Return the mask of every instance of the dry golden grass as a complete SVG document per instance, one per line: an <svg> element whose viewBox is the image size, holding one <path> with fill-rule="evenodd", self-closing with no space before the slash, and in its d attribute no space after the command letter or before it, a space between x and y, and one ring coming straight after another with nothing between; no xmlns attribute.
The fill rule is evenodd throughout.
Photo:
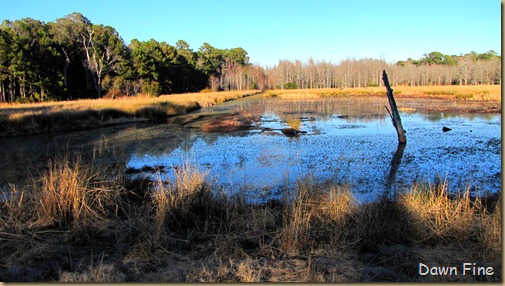
<svg viewBox="0 0 505 286"><path fill-rule="evenodd" d="M246 204L242 194L231 197L223 190L212 187L206 174L188 163L175 170L175 180L167 182L155 181L145 190L132 182L128 182L106 170L100 170L77 155L73 157L67 155L50 162L47 170L28 189L18 190L12 185L10 196L3 198L0 204L0 276L9 281L66 281L70 282L143 281L181 282L185 281L240 282L289 281L312 282L421 281L423 277L415 276L405 269L415 268L420 258L436 256L429 253L465 252L476 262L499 265L501 256L501 199L491 200L470 197L468 191L457 194L449 194L446 183L414 185L411 191L400 195L396 199L364 204L358 202L348 187L337 185L318 185L311 176L300 179L297 185L286 193L284 201L275 201L262 205ZM448 263L460 263L463 258L444 255ZM36 269L57 269L53 273ZM28 276L16 275L24 270ZM492 279L501 279L501 273ZM422 256L401 253L418 253Z"/></svg>
<svg viewBox="0 0 505 286"><path fill-rule="evenodd" d="M156 239L158 239L164 234L167 220L175 220L178 225L181 218L187 218L193 216L194 206L195 200L202 199L210 200L210 189L206 184L206 180L207 174L202 172L195 168L188 162L181 167L174 170L175 174L175 181L166 183L159 178L154 187L152 193L152 198L155 210Z"/></svg>
<svg viewBox="0 0 505 286"><path fill-rule="evenodd" d="M453 85L449 86L393 86L395 96L409 96L435 98L454 99L477 100L484 100L501 101L501 85L472 85L466 86ZM386 92L385 87L370 87L366 88L355 88L333 89L303 89L281 90L270 90L265 93L265 97L276 97L288 100L306 100L337 96L370 95L385 95Z"/></svg>
<svg viewBox="0 0 505 286"><path fill-rule="evenodd" d="M7 113L14 112L18 114L21 112L39 113L70 110L74 111L83 110L90 110L113 109L120 110L128 113L132 113L144 107L148 107L165 103L179 104L185 106L191 106L196 102L202 107L206 107L259 92L256 90L246 90L244 91L212 92L208 93L192 93L168 95L162 95L158 97L149 97L145 96L131 97L125 97L117 99L90 99L66 101L38 103L16 104L0 104L0 109L1 113Z"/></svg>
<svg viewBox="0 0 505 286"><path fill-rule="evenodd" d="M1 218L5 224L14 226L35 228L40 227L55 226L67 228L76 228L88 226L99 226L101 222L106 222L111 216L115 218L123 188L119 179L108 179L102 174L103 170L83 162L80 153L71 158L68 154L60 158L49 162L47 171L43 172L38 180L34 180L32 184L19 191L13 186L8 197L3 199L2 206L8 216Z"/></svg>
<svg viewBox="0 0 505 286"><path fill-rule="evenodd" d="M103 125L126 122L138 119L158 120L173 116L184 114L190 111L211 106L260 92L256 90L248 90L244 91L217 92L207 93L194 93L170 95L165 95L157 97L135 97L115 99L107 99L81 100L28 104L0 104L0 136L39 133L48 133L58 131L97 127Z"/></svg>
<svg viewBox="0 0 505 286"><path fill-rule="evenodd" d="M501 197L500 197L493 212L486 214L480 217L479 225L481 226L477 234L478 239L484 249L496 254L501 253L502 243L502 206Z"/></svg>
<svg viewBox="0 0 505 286"><path fill-rule="evenodd" d="M99 209L103 207L104 192L108 192L108 190L93 187L93 181L98 176L91 168L81 165L81 158L78 156L72 164L68 157L57 163L49 161L49 170L46 175L42 176L42 180L40 188L36 188L35 197L39 200L37 212L40 220L49 223L57 222L61 225L66 225L70 222L76 222L93 218L100 219ZM90 204L97 204L92 207Z"/></svg>
<svg viewBox="0 0 505 286"><path fill-rule="evenodd" d="M471 199L469 190L459 193L452 199L447 189L447 184L446 182L430 186L422 186L414 185L411 191L401 196L400 202L411 219L411 226L414 231L417 238L422 241L436 240L437 241L460 239L464 240L473 235L480 222L480 218L488 215L485 211L479 197L473 200Z"/></svg>
<svg viewBox="0 0 505 286"><path fill-rule="evenodd" d="M347 248L351 248L358 240L350 238L359 234L353 229L353 225L358 225L360 220L359 207L359 203L346 186L333 186L329 188L320 187L315 184L313 178L310 176L299 180L297 186L293 192L294 197L287 205L284 210L283 217L283 226L279 238L279 243L282 250L291 255L305 254L311 249L323 248L329 251L337 251ZM324 241L320 239L324 237Z"/></svg>
<svg viewBox="0 0 505 286"><path fill-rule="evenodd" d="M87 267L84 271L78 273L74 272L62 271L59 275L58 282L85 283L105 283L120 282L124 282L125 276L122 272L118 271L114 265L106 264L101 262L95 266L91 265Z"/></svg>

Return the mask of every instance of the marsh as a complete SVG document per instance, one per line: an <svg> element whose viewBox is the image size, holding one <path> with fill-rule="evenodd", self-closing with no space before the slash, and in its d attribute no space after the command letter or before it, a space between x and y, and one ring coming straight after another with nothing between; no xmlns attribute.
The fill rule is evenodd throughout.
<svg viewBox="0 0 505 286"><path fill-rule="evenodd" d="M167 124L143 123L117 126L84 131L0 139L0 145L10 147L2 149L2 183L17 183L47 164L47 159L58 150L66 149L83 151L104 164L119 164L130 170L139 170L130 176L167 180L174 177L173 169L189 161L202 171L208 173L211 181L231 193L240 192L247 193L251 201L262 200L278 196L283 189L291 187L299 177L310 174L320 183L341 184L349 185L354 194L362 201L374 200L386 192L405 192L413 183L447 181L452 191L470 188L473 194L496 193L501 188L501 114L474 112L484 103L400 97L397 101L409 140L391 179L392 162L398 148L394 127L384 106L388 102L385 97L371 96L334 97L299 101L265 97L261 94L208 108L172 119ZM246 114L253 119L247 128L226 132L206 132L200 128L204 120L225 114ZM295 136L286 136L281 130L292 128L301 132ZM451 131L443 132L443 127L450 127Z"/></svg>

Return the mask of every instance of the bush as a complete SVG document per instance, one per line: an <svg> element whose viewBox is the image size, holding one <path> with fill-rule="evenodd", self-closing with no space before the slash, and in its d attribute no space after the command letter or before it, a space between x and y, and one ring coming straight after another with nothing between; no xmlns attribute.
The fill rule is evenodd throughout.
<svg viewBox="0 0 505 286"><path fill-rule="evenodd" d="M142 92L143 94L147 94L152 96L156 96L160 95L161 90L161 86L160 85L157 81L152 81L154 82L146 82L142 83Z"/></svg>
<svg viewBox="0 0 505 286"><path fill-rule="evenodd" d="M284 86L284 89L296 89L298 88L296 83L292 82L288 82L290 83L286 83Z"/></svg>

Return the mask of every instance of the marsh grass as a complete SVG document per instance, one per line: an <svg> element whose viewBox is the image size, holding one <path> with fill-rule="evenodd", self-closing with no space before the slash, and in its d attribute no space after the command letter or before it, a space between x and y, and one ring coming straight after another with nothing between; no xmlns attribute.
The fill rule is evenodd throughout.
<svg viewBox="0 0 505 286"><path fill-rule="evenodd" d="M142 120L162 120L174 116L184 114L196 110L260 92L255 90L242 91L180 94L176 95L165 95L157 97L141 97L112 99L81 100L58 102L23 104L6 104L0 105L0 136L10 136L84 129Z"/></svg>
<svg viewBox="0 0 505 286"><path fill-rule="evenodd" d="M411 191L400 195L394 200L383 199L372 203L360 204L346 185L319 185L311 175L300 179L293 189L287 190L283 200L260 204L247 204L243 194L229 195L225 190L211 184L212 178L188 162L174 170L175 179L169 181L133 182L125 179L121 170L104 170L78 156L63 155L52 160L32 185L21 189L12 186L9 196L5 195L1 203L0 238L0 277L7 281L64 281L68 282L147 281L181 282L187 281L225 282L303 281L307 282L424 281L415 272L418 262L441 256L445 263L459 264L464 258L496 267L495 281L501 280L501 198L485 199L470 197L468 190L450 194L446 183L413 185Z"/></svg>
<svg viewBox="0 0 505 286"><path fill-rule="evenodd" d="M483 85L461 86L454 86L394 86L394 95L401 97L421 97L451 99L466 100L501 101L501 85ZM366 88L323 89L304 89L282 90L270 90L265 93L265 97L275 97L287 100L306 100L333 97L352 96L362 96L366 95L385 96L385 87L368 87Z"/></svg>
<svg viewBox="0 0 505 286"><path fill-rule="evenodd" d="M487 215L479 197L472 200L468 189L451 196L447 189L447 183L444 182L430 186L424 186L414 185L411 191L401 197L401 203L405 208L408 215L412 217L411 224L415 239L422 241L443 241L466 240L473 235L478 230L480 222L480 218Z"/></svg>
<svg viewBox="0 0 505 286"><path fill-rule="evenodd" d="M174 169L175 181L164 183L159 177L152 190L152 199L155 211L156 238L159 239L167 228L167 222L170 222L169 229L194 224L196 219L198 221L199 213L216 202L212 199L211 187L207 186L206 174L192 167L188 161L182 167Z"/></svg>

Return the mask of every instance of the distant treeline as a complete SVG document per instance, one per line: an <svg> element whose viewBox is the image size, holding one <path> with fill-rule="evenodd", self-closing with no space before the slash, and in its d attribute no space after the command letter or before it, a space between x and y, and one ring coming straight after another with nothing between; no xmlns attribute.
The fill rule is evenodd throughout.
<svg viewBox="0 0 505 286"><path fill-rule="evenodd" d="M282 88L339 88L377 86L381 84L382 69L387 69L392 84L418 85L477 84L501 84L501 57L492 50L481 55L474 52L458 56L433 52L418 60L410 59L393 64L386 63L384 59L349 59L336 64L324 61L315 62L311 59L306 63L283 60L274 66L264 68L250 63L247 51L242 48L218 49L205 42L196 52L191 49L186 41L180 40L173 46L165 42L159 42L153 39L142 42L135 39L127 46L113 27L93 23L80 13L74 13L47 23L29 18L12 21L4 20L0 26L0 102L24 102L122 96L132 96L140 94L156 95L199 91L206 88L214 90L232 90Z"/></svg>
<svg viewBox="0 0 505 286"><path fill-rule="evenodd" d="M382 86L382 70L386 68L392 85L407 85L411 86L424 85L462 85L501 84L501 56L491 50L485 53L480 54L473 52L463 55L445 55L436 51L425 55L419 60L408 59L391 64L382 59L348 59L336 64L324 61L315 62L311 59L306 63L281 60L275 67L264 69L269 81L269 88L358 88L374 86Z"/></svg>
<svg viewBox="0 0 505 286"><path fill-rule="evenodd" d="M179 40L175 46L153 40L142 42L135 39L127 46L116 30L109 26L93 24L89 19L79 13L72 13L53 22L46 23L29 18L13 21L4 20L0 26L0 102L17 102L73 99L82 98L98 98L106 96L147 94L154 95L200 91L207 87L218 90L265 88L266 83L262 69L249 63L248 53L243 48L218 49L205 42L197 52L193 51L185 41Z"/></svg>

